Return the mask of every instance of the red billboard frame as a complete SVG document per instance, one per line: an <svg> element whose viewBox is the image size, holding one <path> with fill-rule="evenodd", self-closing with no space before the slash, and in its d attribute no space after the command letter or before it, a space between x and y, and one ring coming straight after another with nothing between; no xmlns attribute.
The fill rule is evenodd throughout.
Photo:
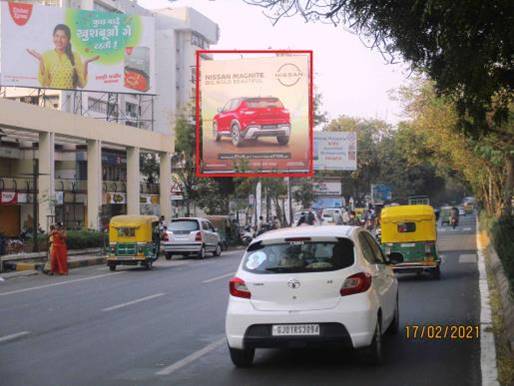
<svg viewBox="0 0 514 386"><path fill-rule="evenodd" d="M196 50L196 61L195 98L196 100L195 105L196 109L195 113L196 131L196 155L195 159L196 167L196 176L201 178L218 177L259 177L263 178L302 177L314 177L313 152L314 103L313 92L313 50ZM201 120L200 111L200 56L203 54L305 54L309 55L309 140L310 144L309 171L305 173L289 173L285 172L275 173L202 173L200 165L201 161L201 141L200 124Z"/></svg>

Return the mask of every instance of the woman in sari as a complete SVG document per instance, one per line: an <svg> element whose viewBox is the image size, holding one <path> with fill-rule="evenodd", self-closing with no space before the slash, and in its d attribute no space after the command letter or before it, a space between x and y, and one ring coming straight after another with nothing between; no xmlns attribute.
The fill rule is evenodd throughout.
<svg viewBox="0 0 514 386"><path fill-rule="evenodd" d="M52 245L51 266L51 272L56 273L60 275L68 275L68 270L67 257L66 236L65 232L62 226L58 226L56 230L55 228L50 234L53 241Z"/></svg>

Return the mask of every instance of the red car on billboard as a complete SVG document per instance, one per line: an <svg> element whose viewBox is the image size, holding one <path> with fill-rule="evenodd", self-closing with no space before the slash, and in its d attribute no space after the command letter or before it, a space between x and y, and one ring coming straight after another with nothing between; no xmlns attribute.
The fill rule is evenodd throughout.
<svg viewBox="0 0 514 386"><path fill-rule="evenodd" d="M289 141L291 128L289 111L285 108L280 100L275 97L241 97L229 100L223 108L219 109L217 114L213 117L213 135L216 141L220 141L221 137L226 136L230 136L234 146L240 146L245 140L254 139L261 137L276 137L279 145L287 145Z"/></svg>

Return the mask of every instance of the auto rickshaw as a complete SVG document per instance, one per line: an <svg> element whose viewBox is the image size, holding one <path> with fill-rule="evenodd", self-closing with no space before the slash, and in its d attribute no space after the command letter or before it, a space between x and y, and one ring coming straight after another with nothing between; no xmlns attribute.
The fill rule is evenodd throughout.
<svg viewBox="0 0 514 386"><path fill-rule="evenodd" d="M381 217L381 236L382 248L393 264L393 271L401 273L415 272L420 274L424 272L430 272L435 279L440 279L440 268L441 260L437 253L436 242L437 235L435 214L432 207L428 205L400 205L402 206L387 207L382 210Z"/></svg>
<svg viewBox="0 0 514 386"><path fill-rule="evenodd" d="M155 216L141 215L119 215L111 218L109 226L109 252L106 260L108 266L111 271L115 271L117 265L139 265L151 270L154 261L158 258L160 246L159 218Z"/></svg>

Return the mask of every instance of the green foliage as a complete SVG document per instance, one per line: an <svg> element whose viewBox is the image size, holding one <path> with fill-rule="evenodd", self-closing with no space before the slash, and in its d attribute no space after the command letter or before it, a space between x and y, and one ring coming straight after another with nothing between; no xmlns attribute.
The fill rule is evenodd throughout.
<svg viewBox="0 0 514 386"><path fill-rule="evenodd" d="M502 217L498 220L493 222L491 226L491 234L493 239L494 245L499 257L503 264L504 269L510 281L512 291L514 291L514 218L510 216L508 217Z"/></svg>
<svg viewBox="0 0 514 386"><path fill-rule="evenodd" d="M293 180L292 183L294 183L293 197L295 201L300 202L303 208L310 208L315 198L311 181L303 179L298 180Z"/></svg>
<svg viewBox="0 0 514 386"><path fill-rule="evenodd" d="M108 241L108 234L103 232L99 232L90 230L83 230L81 231L71 231L67 232L67 238L66 242L68 249L77 249L96 248L100 248L104 246Z"/></svg>
<svg viewBox="0 0 514 386"><path fill-rule="evenodd" d="M140 153L140 171L142 175L146 178L146 183L153 184L158 182L159 172L159 164L156 154L152 153Z"/></svg>
<svg viewBox="0 0 514 386"><path fill-rule="evenodd" d="M461 127L478 138L482 134L490 132L493 128L487 121L487 114L493 110L496 123L506 120L509 113L509 104L513 99L514 80L513 43L512 27L514 23L514 13L512 1L504 0L476 1L433 0L429 1L407 0L392 2L388 0L336 0L328 2L314 2L307 0L278 1L272 0L244 0L268 9L267 14L276 21L282 17L288 17L298 14L307 21L320 21L332 24L342 24L357 33L373 48L378 48L392 63L398 56L410 62L414 68L424 71L435 81L438 92L453 97L461 122Z"/></svg>

